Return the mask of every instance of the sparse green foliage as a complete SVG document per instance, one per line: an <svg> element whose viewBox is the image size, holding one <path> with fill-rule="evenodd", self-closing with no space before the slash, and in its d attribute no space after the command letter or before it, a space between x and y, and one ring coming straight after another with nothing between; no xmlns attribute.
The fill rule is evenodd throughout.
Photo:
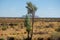
<svg viewBox="0 0 60 40"><path fill-rule="evenodd" d="M4 22L2 25L2 30L6 30L8 27Z"/></svg>
<svg viewBox="0 0 60 40"><path fill-rule="evenodd" d="M30 2L27 2L27 6L26 7L28 10L28 14L31 13L31 14L37 10L37 7Z"/></svg>
<svg viewBox="0 0 60 40"><path fill-rule="evenodd" d="M26 23L24 23L27 31L30 31L31 30L30 19L28 15L26 15L25 22Z"/></svg>
<svg viewBox="0 0 60 40"><path fill-rule="evenodd" d="M25 23L26 31L28 32L28 36L26 37L28 37L27 40L29 40L30 36L29 38L29 34L31 30L30 20L29 15L26 15L25 21L24 25Z"/></svg>
<svg viewBox="0 0 60 40"><path fill-rule="evenodd" d="M0 38L0 40L4 40L4 38Z"/></svg>
<svg viewBox="0 0 60 40"><path fill-rule="evenodd" d="M7 28L6 27L2 27L2 30L6 30Z"/></svg>

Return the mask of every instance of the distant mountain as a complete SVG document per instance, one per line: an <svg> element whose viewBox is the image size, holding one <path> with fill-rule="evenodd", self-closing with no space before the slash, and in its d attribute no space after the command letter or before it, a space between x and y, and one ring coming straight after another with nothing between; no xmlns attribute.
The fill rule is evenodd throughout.
<svg viewBox="0 0 60 40"><path fill-rule="evenodd" d="M20 18L25 18L27 16L25 15L24 15ZM35 18L41 18L35 15L34 19ZM29 15L30 18L32 18L32 15Z"/></svg>

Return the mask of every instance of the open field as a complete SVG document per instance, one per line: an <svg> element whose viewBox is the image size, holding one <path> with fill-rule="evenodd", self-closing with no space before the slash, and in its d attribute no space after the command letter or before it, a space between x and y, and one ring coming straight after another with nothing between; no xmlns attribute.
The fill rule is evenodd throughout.
<svg viewBox="0 0 60 40"><path fill-rule="evenodd" d="M27 38L26 26L25 28L24 23L24 18L0 18L0 38L5 38L6 40L10 38L8 37L14 37L15 39L16 40L21 40L19 39L23 40L23 38ZM33 36L33 40L40 40L37 38L43 38L44 40L48 40L48 38L50 38L52 34L56 32L55 30L59 27L60 27L60 18L35 18L34 21L34 27L33 32L34 32ZM32 25L32 20L31 23Z"/></svg>

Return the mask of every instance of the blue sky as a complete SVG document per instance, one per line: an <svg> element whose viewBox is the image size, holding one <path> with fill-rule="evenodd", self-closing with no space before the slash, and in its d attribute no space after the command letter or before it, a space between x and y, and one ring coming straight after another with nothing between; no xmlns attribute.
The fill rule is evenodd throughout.
<svg viewBox="0 0 60 40"><path fill-rule="evenodd" d="M24 7L26 6L26 2L31 2L35 5L36 5L38 9L37 10L35 15L36 15L40 17L60 17L60 0L0 0L0 17L20 17L26 14L27 14L27 9Z"/></svg>

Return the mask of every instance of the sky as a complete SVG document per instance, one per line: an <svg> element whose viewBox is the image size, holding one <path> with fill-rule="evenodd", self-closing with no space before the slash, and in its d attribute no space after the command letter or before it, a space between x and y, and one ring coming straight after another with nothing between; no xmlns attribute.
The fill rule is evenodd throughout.
<svg viewBox="0 0 60 40"><path fill-rule="evenodd" d="M41 17L59 17L60 19L60 0L0 0L0 17L20 17L27 14L27 12L26 5L27 7L26 3L28 2L32 2L37 8L37 10L35 14L35 15Z"/></svg>

